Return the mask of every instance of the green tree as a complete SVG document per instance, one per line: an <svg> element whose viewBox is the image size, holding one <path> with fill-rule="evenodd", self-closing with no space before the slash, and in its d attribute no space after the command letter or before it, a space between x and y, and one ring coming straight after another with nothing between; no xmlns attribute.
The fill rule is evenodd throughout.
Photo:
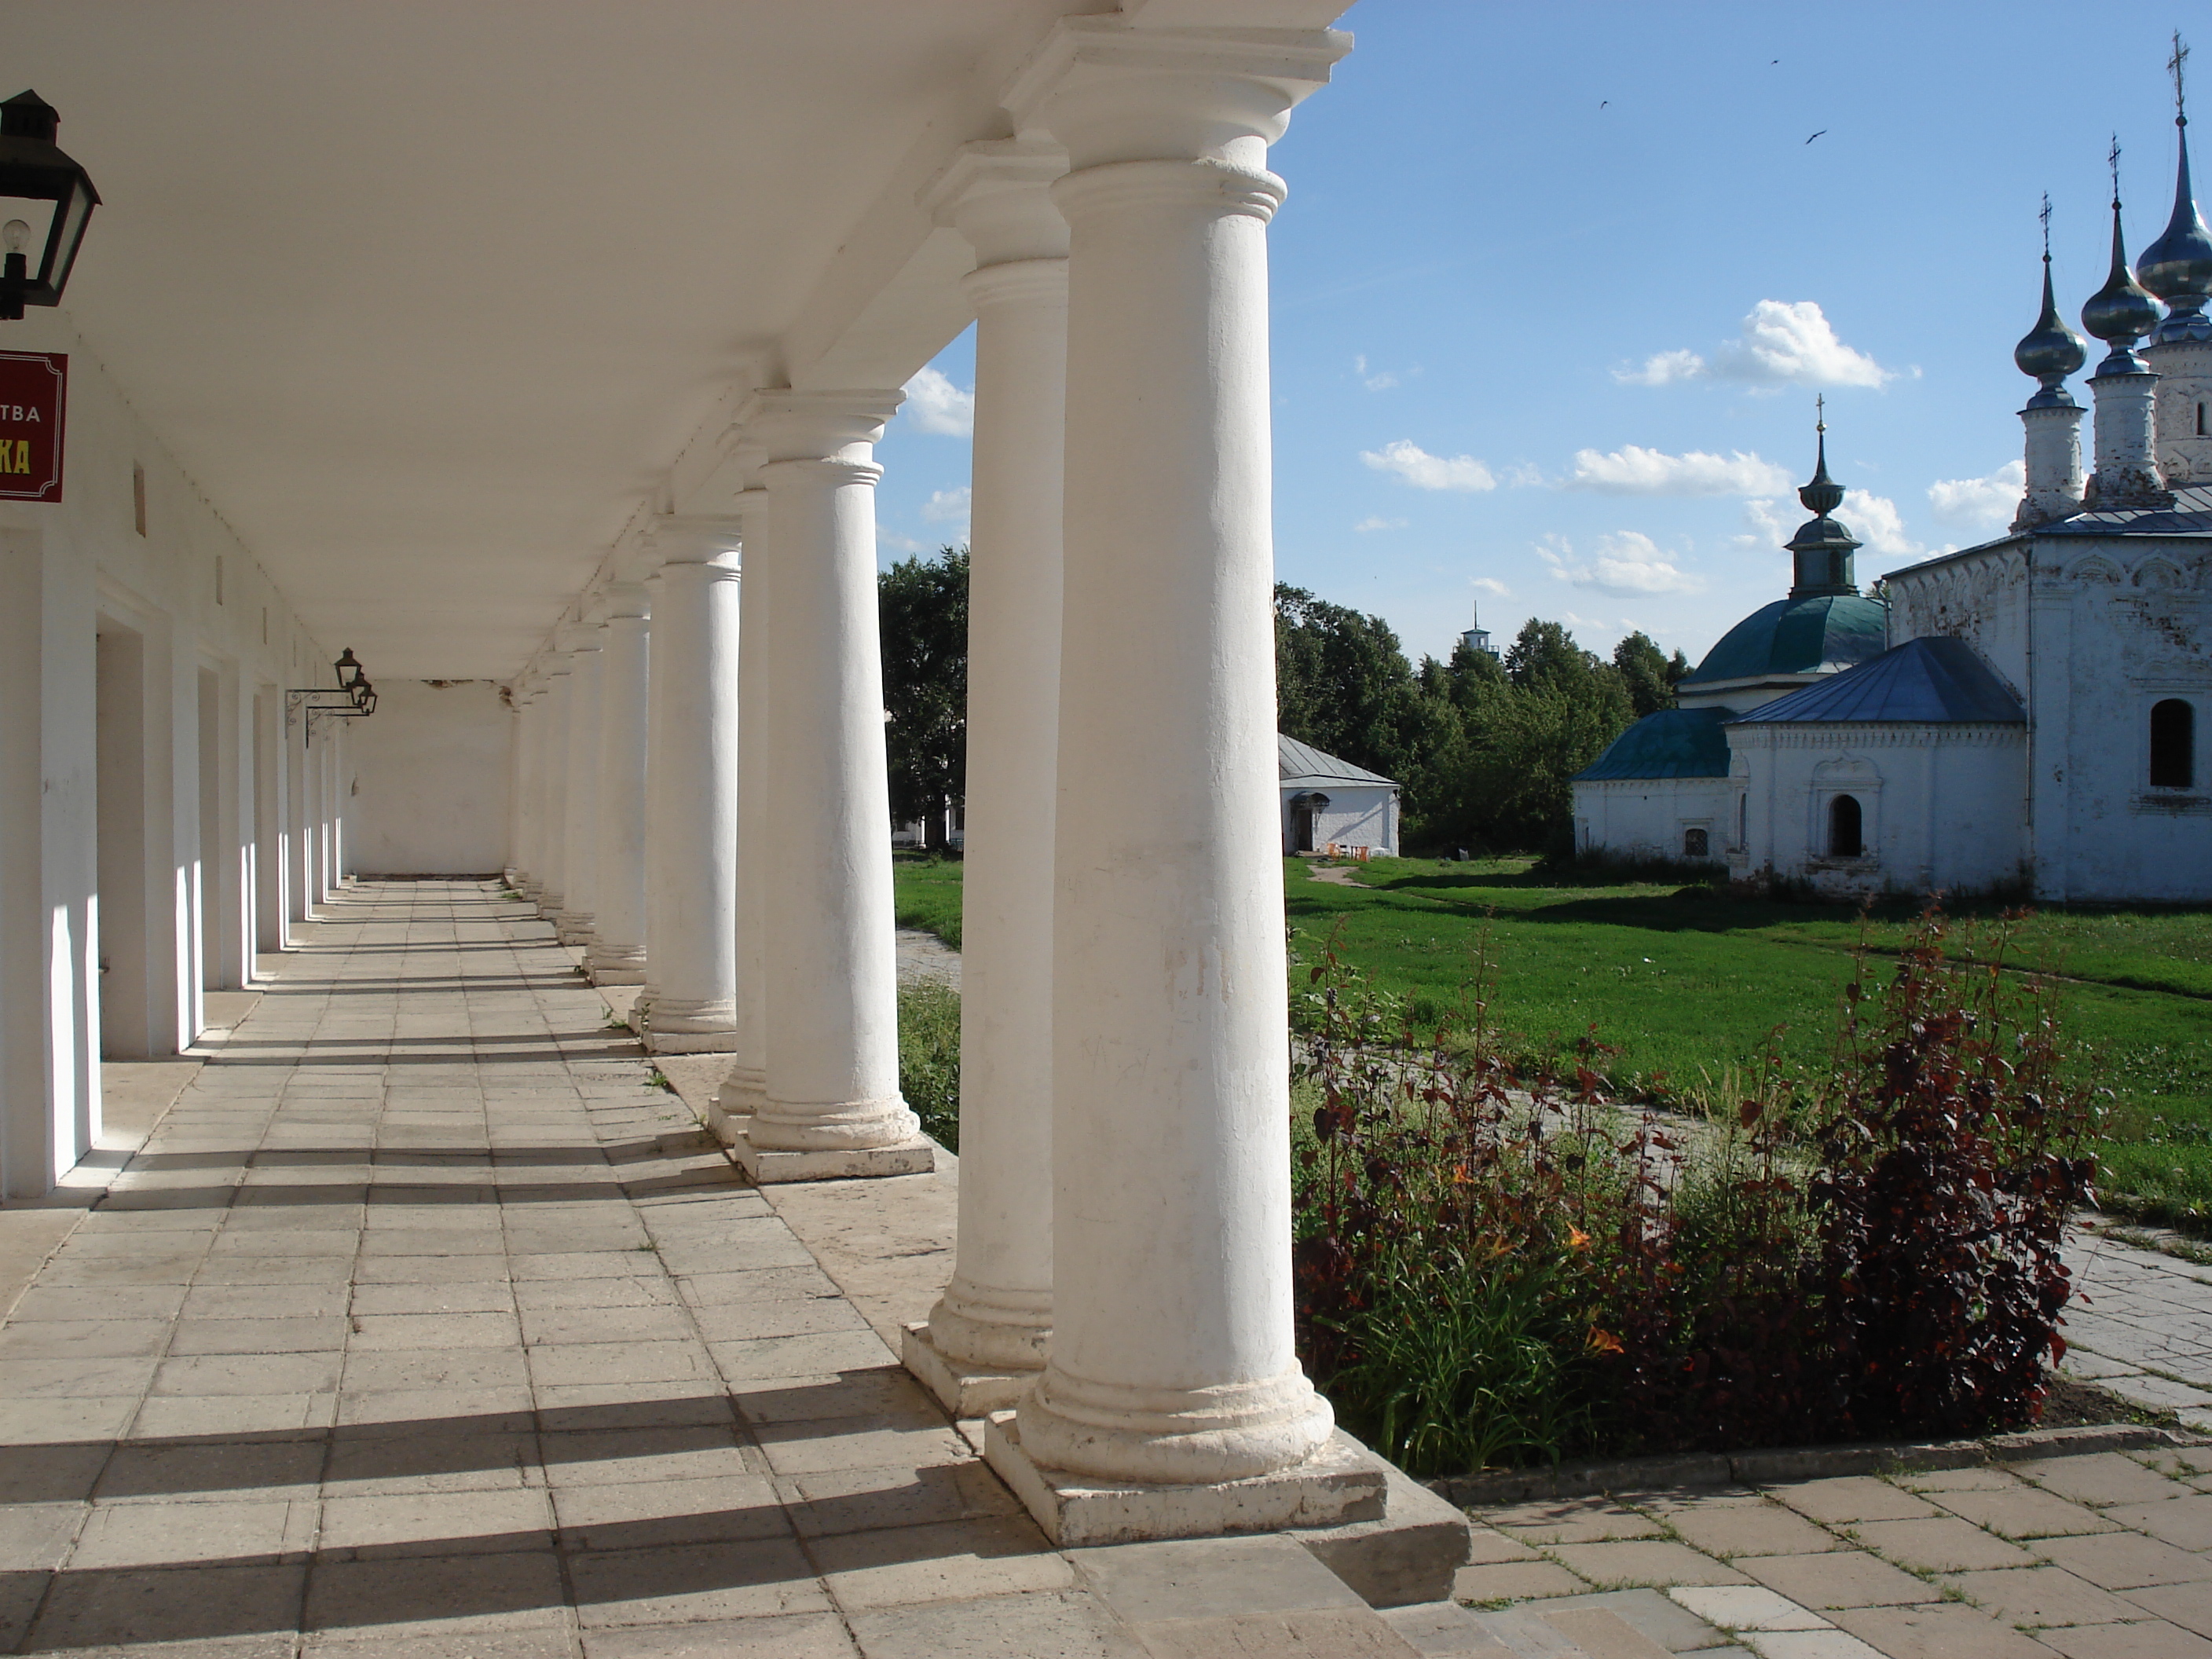
<svg viewBox="0 0 2212 1659"><path fill-rule="evenodd" d="M964 546L899 561L879 575L879 621L892 823L921 820L933 848L945 842L946 809L964 798L969 552Z"/></svg>
<svg viewBox="0 0 2212 1659"><path fill-rule="evenodd" d="M1622 640L1613 650L1613 664L1626 683L1637 718L1675 706L1674 685L1690 672L1691 665L1678 649L1670 659L1649 636L1638 629Z"/></svg>

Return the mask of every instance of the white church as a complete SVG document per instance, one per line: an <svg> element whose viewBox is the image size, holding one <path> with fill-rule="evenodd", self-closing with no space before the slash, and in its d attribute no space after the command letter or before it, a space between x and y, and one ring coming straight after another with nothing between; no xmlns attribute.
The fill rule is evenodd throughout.
<svg viewBox="0 0 2212 1659"><path fill-rule="evenodd" d="M2008 534L1890 574L1876 598L1860 593L1852 571L1856 539L1832 515L1844 495L1820 461L1799 498L1815 516L1789 542L1796 577L1788 595L1744 618L1677 687L1679 706L1638 720L1573 781L1577 845L1584 853L1709 862L1741 880L1800 879L1837 895L2025 889L2043 901L2179 902L2212 899L2212 433L2205 413L2212 398L2212 240L2191 193L2184 118L2175 207L2168 227L2129 272L2115 195L2111 276L2081 315L2110 351L2092 376L2094 471L2084 477L2080 407L2063 383L2087 362L2085 343L2058 319L2046 254L2042 314L2014 358L2040 385L2025 407L2027 493Z"/></svg>

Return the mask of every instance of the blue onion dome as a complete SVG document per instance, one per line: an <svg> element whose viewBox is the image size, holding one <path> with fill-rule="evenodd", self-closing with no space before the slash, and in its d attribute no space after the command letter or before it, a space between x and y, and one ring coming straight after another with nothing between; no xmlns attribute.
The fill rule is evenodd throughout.
<svg viewBox="0 0 2212 1659"><path fill-rule="evenodd" d="M2042 386L2034 401L2038 404L2071 402L2062 385L2066 377L2079 371L2087 361L2087 344L2065 325L2057 312L2049 254L2044 255L2043 301L2041 313L2033 329L2016 344L2014 362L2022 373L2037 378Z"/></svg>
<svg viewBox="0 0 2212 1659"><path fill-rule="evenodd" d="M2207 297L2212 297L2212 238L2193 198L2185 116L2178 116L2179 166L2174 210L2166 230L2139 256L2135 270L2142 286L2167 306L2171 314L2157 332L2160 340L2204 337L2212 328L2199 314Z"/></svg>
<svg viewBox="0 0 2212 1659"><path fill-rule="evenodd" d="M2081 321L2089 334L2106 343L2124 348L2154 330L2159 320L2159 310L2151 295L2136 281L2130 270L2124 250L2120 201L2116 198L2112 205L2112 265L2106 283L2081 309Z"/></svg>

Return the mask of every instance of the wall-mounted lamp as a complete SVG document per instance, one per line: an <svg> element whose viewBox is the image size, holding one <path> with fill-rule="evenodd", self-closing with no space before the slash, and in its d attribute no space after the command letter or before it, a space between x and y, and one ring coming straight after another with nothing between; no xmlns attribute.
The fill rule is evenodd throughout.
<svg viewBox="0 0 2212 1659"><path fill-rule="evenodd" d="M307 715L306 740L312 744L314 716L319 714L339 718L367 717L374 714L378 696L351 648L347 647L333 665L337 690L319 687L287 690L287 724L289 728L304 706ZM326 701L332 698L343 698L343 702Z"/></svg>
<svg viewBox="0 0 2212 1659"><path fill-rule="evenodd" d="M84 168L55 145L58 113L31 90L0 102L0 213L7 216L0 227L0 246L4 246L4 261L0 261L0 319L21 319L26 305L58 306L99 195ZM31 270L29 249L44 225L44 240L35 275Z"/></svg>

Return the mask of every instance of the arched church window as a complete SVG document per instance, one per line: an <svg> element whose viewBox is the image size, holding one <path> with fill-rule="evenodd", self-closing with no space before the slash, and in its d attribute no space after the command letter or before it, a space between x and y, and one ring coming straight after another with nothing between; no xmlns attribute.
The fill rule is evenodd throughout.
<svg viewBox="0 0 2212 1659"><path fill-rule="evenodd" d="M2206 422L2206 405L2201 402L2197 404L2196 416L2196 434L2201 437L2207 435Z"/></svg>
<svg viewBox="0 0 2212 1659"><path fill-rule="evenodd" d="M1832 799L1829 812L1829 855L1837 858L1856 858L1863 855L1863 849L1862 806L1854 796L1841 793Z"/></svg>
<svg viewBox="0 0 2212 1659"><path fill-rule="evenodd" d="M2149 781L2152 787L2186 788L2193 785L2194 709L2189 701L2169 697L2154 703L2150 711Z"/></svg>
<svg viewBox="0 0 2212 1659"><path fill-rule="evenodd" d="M1702 859L1708 856L1709 837L1707 830L1702 827L1692 827L1685 830L1683 840L1683 854L1686 858Z"/></svg>

